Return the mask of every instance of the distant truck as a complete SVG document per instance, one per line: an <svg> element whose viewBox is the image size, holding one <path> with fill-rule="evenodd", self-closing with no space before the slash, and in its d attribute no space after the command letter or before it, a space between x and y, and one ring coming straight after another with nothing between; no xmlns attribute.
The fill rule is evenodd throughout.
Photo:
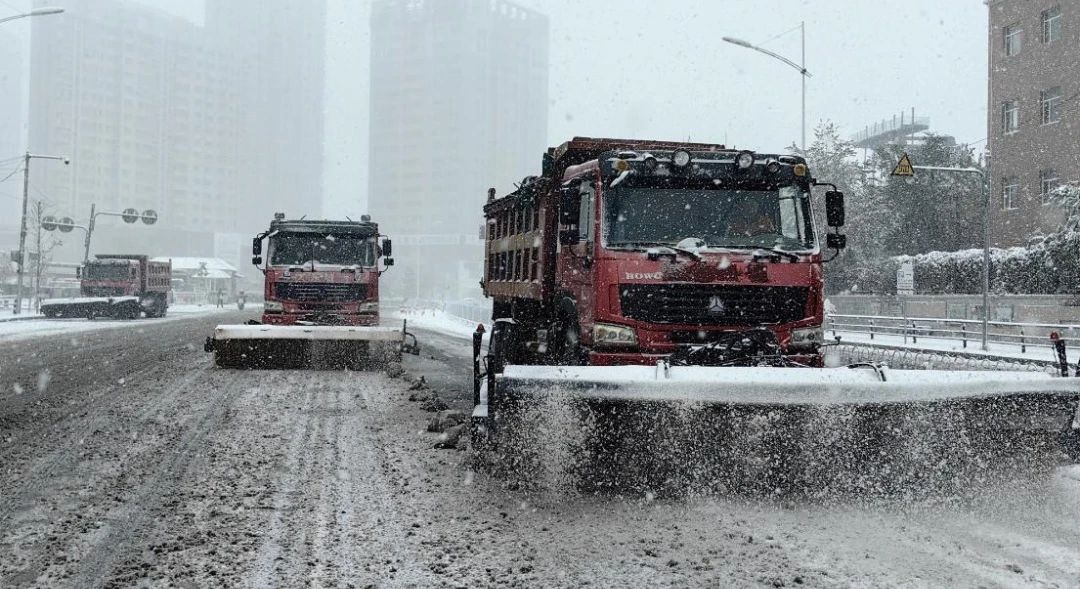
<svg viewBox="0 0 1080 589"><path fill-rule="evenodd" d="M136 319L145 313L146 318L164 317L167 311L171 281L171 262L151 261L147 255L113 254L109 255L97 255L95 260L89 261L77 270L80 281L80 297L74 298L44 300L41 305L41 313L50 318L95 318Z"/></svg>

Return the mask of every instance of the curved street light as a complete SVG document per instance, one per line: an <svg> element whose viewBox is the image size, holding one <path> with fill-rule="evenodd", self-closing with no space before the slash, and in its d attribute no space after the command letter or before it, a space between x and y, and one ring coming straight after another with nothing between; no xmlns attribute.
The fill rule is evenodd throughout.
<svg viewBox="0 0 1080 589"><path fill-rule="evenodd" d="M802 83L802 101L801 148L805 153L806 147L806 78L812 77L805 66L805 23L801 23L800 28L802 35L802 63L798 64L787 58L771 51L752 44L744 40L732 37L724 36L722 40L745 48L757 51L776 59L790 66L800 72Z"/></svg>
<svg viewBox="0 0 1080 589"><path fill-rule="evenodd" d="M21 14L0 18L0 23L23 18L38 16L42 16L59 14L64 12L64 8L56 7L44 7L42 8L35 9L27 13Z"/></svg>

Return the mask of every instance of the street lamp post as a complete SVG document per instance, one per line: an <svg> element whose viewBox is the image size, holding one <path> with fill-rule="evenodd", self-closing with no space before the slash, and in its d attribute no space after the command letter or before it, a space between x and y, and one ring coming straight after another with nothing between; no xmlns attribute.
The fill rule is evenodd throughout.
<svg viewBox="0 0 1080 589"><path fill-rule="evenodd" d="M27 151L24 156L23 176L24 177L22 211L21 218L18 257L17 287L14 314L21 314L26 256L25 251L25 242L27 234L27 214L29 190L29 171L31 159L47 159L63 161L67 165L71 163L67 157L32 154Z"/></svg>
<svg viewBox="0 0 1080 589"><path fill-rule="evenodd" d="M806 78L811 77L805 66L805 22L800 22L801 42L801 63L797 64L789 59L766 49L752 44L744 40L726 36L721 39L727 42L760 52L781 61L799 71L802 83L801 110L801 148L805 153L806 147Z"/></svg>
<svg viewBox="0 0 1080 589"><path fill-rule="evenodd" d="M982 298L983 302L981 348L984 352L988 350L989 290L990 260L990 195L988 179L985 172L978 168L967 168L932 166L922 166L916 165L911 167L918 170L949 172L965 174L976 174L980 178L983 196L983 247Z"/></svg>
<svg viewBox="0 0 1080 589"><path fill-rule="evenodd" d="M23 18L38 16L53 15L63 13L65 9L57 7L45 7L41 8L35 9L27 13L21 14L0 18L0 23Z"/></svg>

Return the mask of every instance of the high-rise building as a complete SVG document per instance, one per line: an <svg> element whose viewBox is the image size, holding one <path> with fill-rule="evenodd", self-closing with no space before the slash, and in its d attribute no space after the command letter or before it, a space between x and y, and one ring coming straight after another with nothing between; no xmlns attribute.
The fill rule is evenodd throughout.
<svg viewBox="0 0 1080 589"><path fill-rule="evenodd" d="M548 90L548 17L505 0L377 0L372 6L369 200L371 212L384 230L394 236L401 271L387 273L388 289L400 295L444 299L475 295L481 277L483 256L480 238L482 211L488 186L505 192L525 176L539 172L547 134Z"/></svg>
<svg viewBox="0 0 1080 589"><path fill-rule="evenodd" d="M85 224L92 204L99 210L117 211L129 208L156 210L160 220L155 226L122 226L120 219L99 219L94 236L94 251L132 251L166 255L211 255L214 232L236 231L238 224L236 164L241 161L235 144L240 106L233 85L238 67L223 47L217 46L193 23L126 0L98 0L68 3L62 18L34 19L31 56L30 147L33 152L68 156L70 167L47 161L31 163L31 198L49 201L52 211ZM60 259L81 259L81 239L67 239Z"/></svg>
<svg viewBox="0 0 1080 589"><path fill-rule="evenodd" d="M994 246L1024 245L1035 234L1056 228L1062 221L1061 212L1047 197L1048 192L1063 182L1080 180L1080 111L1077 107L1080 88L1080 0L1063 0L1056 2L1032 2L1024 0L989 0L989 139L992 200L991 230Z"/></svg>
<svg viewBox="0 0 1080 589"><path fill-rule="evenodd" d="M264 228L276 210L295 214L318 213L321 205L324 22L323 2L277 3L292 8L267 8L252 0L210 0L204 26L130 0L70 0L61 18L34 19L31 57L30 146L36 152L69 156L71 167L36 161L31 170L32 197L51 201L54 212L85 221L92 203L100 210L155 209L160 221L152 227L123 225L119 219L100 219L94 235L94 251L134 251L159 255L222 256L216 244L233 243ZM82 257L81 239L70 239L59 259ZM236 265L247 264L229 247L228 261Z"/></svg>
<svg viewBox="0 0 1080 589"><path fill-rule="evenodd" d="M21 211L20 204L21 186L17 183L18 176L8 177L10 173L15 172L20 165L20 161L12 159L26 151L26 136L24 110L23 44L11 33L0 30L0 180L6 179L0 186L0 240L4 240L10 235L14 235L18 224L17 215ZM4 248L0 244L0 254Z"/></svg>
<svg viewBox="0 0 1080 589"><path fill-rule="evenodd" d="M263 0L208 0L206 7L206 25L210 35L225 42L239 64L236 83L242 120L239 144L245 163L241 168L240 182L248 197L246 213L258 219L260 226L265 227L274 213L279 211L296 217L321 215L323 190L325 54L326 50L326 1L318 0L267 3Z"/></svg>

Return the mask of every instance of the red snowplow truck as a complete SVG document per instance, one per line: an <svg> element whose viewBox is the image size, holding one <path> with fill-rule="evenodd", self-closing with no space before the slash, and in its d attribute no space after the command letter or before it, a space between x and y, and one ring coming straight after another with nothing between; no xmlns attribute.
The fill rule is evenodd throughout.
<svg viewBox="0 0 1080 589"><path fill-rule="evenodd" d="M167 311L169 294L171 287L171 262L150 261L147 255L114 254L110 255L95 255L96 259L86 263L77 270L80 281L80 297L64 299L51 299L41 302L41 313L50 318L93 318L102 317L124 319L137 319L144 313L147 318L164 317Z"/></svg>
<svg viewBox="0 0 1080 589"><path fill-rule="evenodd" d="M924 464L968 465L983 450L1003 450L1020 458L1060 454L1062 436L1070 435L1080 396L1080 379L1030 373L897 370L870 364L824 368L823 265L844 249L844 195L831 184L815 180L803 157L730 149L714 144L578 137L546 152L541 175L525 178L515 191L498 199L490 189L486 206L486 259L483 290L493 301L493 327L484 371L480 332L474 338L474 433L478 447L520 448L535 461L555 456L591 459L603 469L613 464L645 465L638 471L666 481L671 464L688 463L692 472L709 474L735 462L744 470L729 479L776 483L775 477L840 463L861 473L904 472L915 480L927 473ZM827 234L819 237L811 204L815 186L823 186Z"/></svg>
<svg viewBox="0 0 1080 589"><path fill-rule="evenodd" d="M415 338L400 328L380 326L379 277L392 264L390 239L380 239L378 226L365 214L360 221L310 220L288 220L278 212L267 230L253 239L252 263L264 273L264 310L261 323L217 326L213 337L207 339L205 350L214 352L216 361L221 367L284 367L329 364L335 367L359 367L372 361L399 358L402 350L416 352ZM268 241L267 256L263 257L263 241ZM379 269L380 258L385 266Z"/></svg>
<svg viewBox="0 0 1080 589"><path fill-rule="evenodd" d="M803 158L726 150L722 145L626 140L576 138L545 154L543 176L527 178L517 192L497 200L491 190L485 210L488 237L484 293L494 299L494 319L513 319L524 346L512 353L549 356L543 363L605 365L654 364L675 355L694 365L724 363L723 354L734 335L743 340L749 330L758 330L753 339L790 364L822 367L823 249L816 239L808 194L814 183ZM843 195L834 189L826 193L831 223L843 225ZM833 232L825 245L837 252L846 245L844 236Z"/></svg>

